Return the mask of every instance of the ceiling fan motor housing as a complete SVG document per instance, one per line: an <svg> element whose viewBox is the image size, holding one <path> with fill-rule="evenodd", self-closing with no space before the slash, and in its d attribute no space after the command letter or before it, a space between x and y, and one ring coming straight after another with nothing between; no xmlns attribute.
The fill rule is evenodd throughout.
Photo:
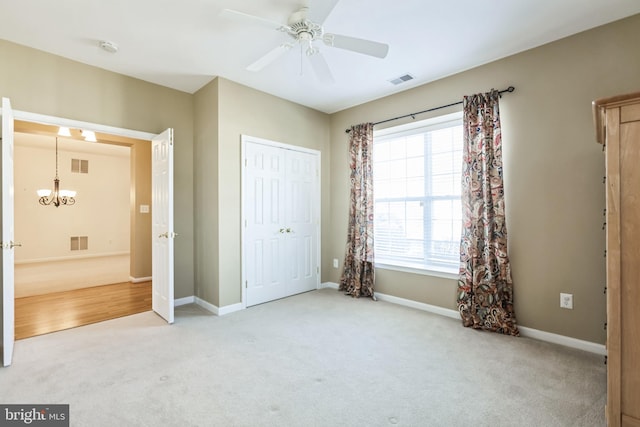
<svg viewBox="0 0 640 427"><path fill-rule="evenodd" d="M288 34L292 37L297 40L309 40L311 41L321 39L323 34L323 30L322 26L307 20L303 20L289 25L289 29Z"/></svg>

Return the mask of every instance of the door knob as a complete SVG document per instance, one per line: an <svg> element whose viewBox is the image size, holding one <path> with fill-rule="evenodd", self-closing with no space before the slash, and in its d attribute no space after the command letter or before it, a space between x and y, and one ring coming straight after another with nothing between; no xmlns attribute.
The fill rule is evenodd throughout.
<svg viewBox="0 0 640 427"><path fill-rule="evenodd" d="M21 243L13 242L15 241L11 241L7 243L2 242L2 247L5 249L12 249L15 247L21 247L22 245Z"/></svg>
<svg viewBox="0 0 640 427"><path fill-rule="evenodd" d="M168 232L166 232L161 234L157 237L162 238L168 238Z"/></svg>

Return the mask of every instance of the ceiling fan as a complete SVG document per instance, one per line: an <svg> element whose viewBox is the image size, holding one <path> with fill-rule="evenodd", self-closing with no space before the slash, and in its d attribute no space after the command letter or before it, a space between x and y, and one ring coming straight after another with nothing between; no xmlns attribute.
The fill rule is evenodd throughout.
<svg viewBox="0 0 640 427"><path fill-rule="evenodd" d="M385 58L389 49L389 45L374 41L337 34L325 33L322 24L332 8L332 6L314 13L316 23L308 17L312 14L308 7L303 7L290 15L285 25L280 23L231 9L223 9L221 14L231 19L260 25L289 35L292 41L280 45L270 51L247 67L248 71L259 71L279 58L293 47L299 45L302 52L309 58L311 66L319 80L324 83L333 83L334 79L329 67L320 50L314 43L321 40L325 45L379 58Z"/></svg>

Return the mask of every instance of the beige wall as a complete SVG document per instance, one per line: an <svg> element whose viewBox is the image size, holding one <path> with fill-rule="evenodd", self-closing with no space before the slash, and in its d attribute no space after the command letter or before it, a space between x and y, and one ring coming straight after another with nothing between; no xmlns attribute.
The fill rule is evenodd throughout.
<svg viewBox="0 0 640 427"><path fill-rule="evenodd" d="M196 235L195 236L195 295L204 300L216 306L220 306L219 267L219 252L218 248L219 232L218 195L219 191L218 142L218 89L219 79L215 79L196 93L194 97L194 129L195 136L194 147L194 181L195 201L194 210Z"/></svg>
<svg viewBox="0 0 640 427"><path fill-rule="evenodd" d="M347 225L348 177L345 128L356 123L382 120L459 100L464 95L515 85L516 92L503 96L501 102L504 154L504 169L509 246L515 290L515 312L520 325L593 342L604 343L605 299L603 292L605 281L603 214L604 204L604 159L600 145L596 144L591 114L591 101L597 98L634 91L640 89L640 51L637 46L640 35L640 14L636 16L528 51L407 91L334 114L331 118L331 237L331 257L343 258L344 244L339 237L345 235ZM455 310L456 281L426 276L378 270L376 288L380 292ZM559 292L574 293L574 310L559 309ZM332 269L322 280L339 281L339 270ZM439 111L442 115L456 109ZM325 267L331 261L325 257Z"/></svg>
<svg viewBox="0 0 640 427"><path fill-rule="evenodd" d="M69 60L33 49L0 40L0 96L11 98L13 109L23 111L153 133L159 133L170 126L175 129L174 161L175 203L174 215L176 232L180 235L175 242L175 298L193 295L193 95L170 89Z"/></svg>
<svg viewBox="0 0 640 427"><path fill-rule="evenodd" d="M130 235L130 278L137 280L152 277L152 212L144 213L140 211L140 205L151 206L152 196L151 143L137 140L132 142L130 147L131 151L130 174L131 178L129 212L131 230Z"/></svg>
<svg viewBox="0 0 640 427"><path fill-rule="evenodd" d="M14 137L14 199L15 237L22 245L15 253L15 263L34 261L48 261L78 257L114 254L125 254L130 252L130 223L129 219L130 191L130 151L128 147L108 146L101 150L87 151L87 145L95 148L95 144L59 138L59 174L61 189L77 190L76 203L71 207L42 206L38 202L37 189L52 190L55 173L55 137L34 134L16 133ZM70 251L70 236L88 236L88 250ZM88 174L71 173L71 158L88 160Z"/></svg>
<svg viewBox="0 0 640 427"><path fill-rule="evenodd" d="M202 276L198 275L197 290L204 295L218 291L217 305L215 295L209 302L221 307L241 302L241 196L240 192L241 178L241 138L242 134L318 150L322 153L322 206L323 226L328 225L330 200L328 189L329 168L325 158L329 157L329 116L325 114L246 87L219 77L213 87L207 86L196 95L197 105L210 111L196 111L196 117L210 117L213 121L217 104L218 133L217 137L210 131L206 139L196 138L196 152L205 154L217 142L217 178L214 182L210 173L196 170L196 176L207 175L207 181L201 185L217 185L218 205L202 200L197 200L198 211L196 215L204 220L217 220L218 240L213 240L215 231L207 230L211 235L201 235L199 228L198 239L218 245L218 271L208 270L202 265L198 265L198 272L202 271ZM210 157L204 157L196 161L196 168L206 168L215 155L209 153ZM323 232L322 245L329 247L330 236ZM204 194L205 199L214 191ZM217 96L217 103L210 98ZM203 197L199 190L197 197ZM211 250L213 256L217 250ZM206 102L202 97L209 98Z"/></svg>

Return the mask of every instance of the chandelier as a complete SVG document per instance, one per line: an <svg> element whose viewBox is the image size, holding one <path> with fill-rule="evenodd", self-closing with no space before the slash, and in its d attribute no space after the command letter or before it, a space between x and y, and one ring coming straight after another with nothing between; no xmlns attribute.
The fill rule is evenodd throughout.
<svg viewBox="0 0 640 427"><path fill-rule="evenodd" d="M71 205L75 204L75 198L76 192L71 190L60 190L60 184L58 174L58 139L56 136L56 146L55 150L56 158L56 173L54 181L53 191L45 189L36 190L39 198L39 203L44 206L53 205L57 207L61 205Z"/></svg>

